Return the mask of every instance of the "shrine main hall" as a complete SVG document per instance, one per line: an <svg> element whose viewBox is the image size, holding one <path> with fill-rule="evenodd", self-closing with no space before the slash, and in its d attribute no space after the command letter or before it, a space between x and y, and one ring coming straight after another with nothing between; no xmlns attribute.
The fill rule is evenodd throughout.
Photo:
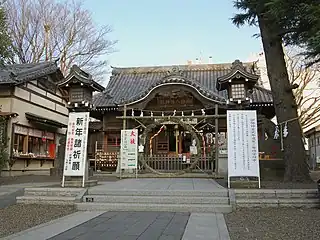
<svg viewBox="0 0 320 240"><path fill-rule="evenodd" d="M103 91L94 95L92 100L93 106L90 116L98 120L90 123L89 144L88 152L92 167L96 170L107 171L114 171L119 157L122 129L138 129L141 160L139 169L154 172L174 172L188 170L207 172L222 171L226 169L227 159L227 146L226 135L227 129L226 114L227 110L256 110L258 118L258 137L260 158L276 159L280 157L279 145L272 137L274 126L270 120L275 114L271 92L262 86L259 70L254 62L244 63L237 60L232 63L226 64L195 64L183 65L122 68L113 67L109 83Z"/></svg>

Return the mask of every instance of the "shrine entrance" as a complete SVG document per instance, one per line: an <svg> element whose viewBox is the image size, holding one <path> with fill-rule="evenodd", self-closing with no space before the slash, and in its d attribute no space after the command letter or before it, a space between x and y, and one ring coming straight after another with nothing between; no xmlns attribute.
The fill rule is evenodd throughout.
<svg viewBox="0 0 320 240"><path fill-rule="evenodd" d="M162 111L160 116L155 112L148 112L145 110L140 110L140 115L134 116L134 109L131 116L124 115L117 117L123 120L123 125L126 129L128 122L134 120L136 123L134 128L139 129L139 145L143 146L143 150L139 154L139 160L140 172L149 172L157 174L167 174L179 175L187 172L202 173L214 173L218 168L218 160L221 147L226 149L226 139L220 136L224 136L223 127L226 121L226 114L219 114L219 105L215 104L213 108L207 109L193 110L187 115L188 111L181 112L175 111L175 114L165 115ZM123 113L127 112L126 105ZM219 130L219 121L222 123Z"/></svg>

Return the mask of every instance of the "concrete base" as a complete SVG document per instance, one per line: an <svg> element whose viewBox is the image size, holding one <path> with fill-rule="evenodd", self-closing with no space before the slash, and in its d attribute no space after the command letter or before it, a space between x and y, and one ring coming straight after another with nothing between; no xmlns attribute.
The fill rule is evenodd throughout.
<svg viewBox="0 0 320 240"><path fill-rule="evenodd" d="M220 154L218 160L218 168L219 176L227 176L228 174L228 156L225 154Z"/></svg>
<svg viewBox="0 0 320 240"><path fill-rule="evenodd" d="M66 180L64 184L64 187L82 187L82 180ZM98 184L98 180L86 180L84 186L85 188L88 187L96 186Z"/></svg>
<svg viewBox="0 0 320 240"><path fill-rule="evenodd" d="M61 176L59 177L63 176L63 169L61 168L50 168L50 176Z"/></svg>
<svg viewBox="0 0 320 240"><path fill-rule="evenodd" d="M231 181L230 183L230 187L233 188L259 188L259 182L257 181L248 181L234 180L236 181Z"/></svg>

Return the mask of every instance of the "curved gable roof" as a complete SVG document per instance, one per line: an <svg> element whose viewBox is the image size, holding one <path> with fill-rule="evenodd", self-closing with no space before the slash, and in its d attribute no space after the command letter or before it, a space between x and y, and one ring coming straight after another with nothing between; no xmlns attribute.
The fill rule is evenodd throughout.
<svg viewBox="0 0 320 240"><path fill-rule="evenodd" d="M93 102L96 107L114 107L124 102L128 102L136 100L144 96L155 87L164 83L169 80L173 82L177 82L184 80L188 84L197 88L204 95L214 100L216 99L227 100L227 91L218 91L216 88L217 79L227 74L231 71L232 63L227 64L210 64L188 65L164 66L141 67L125 68L113 68L112 75L105 91L94 96ZM255 87L252 94L253 102L262 103L267 102L272 103L272 97L271 92L265 89ZM250 72L252 68L253 63L243 63L244 67Z"/></svg>

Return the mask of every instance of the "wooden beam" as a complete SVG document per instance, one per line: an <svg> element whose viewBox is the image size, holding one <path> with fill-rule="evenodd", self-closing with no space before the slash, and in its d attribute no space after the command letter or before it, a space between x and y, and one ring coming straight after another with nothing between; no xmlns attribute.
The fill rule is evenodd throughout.
<svg viewBox="0 0 320 240"><path fill-rule="evenodd" d="M123 118L123 130L127 129L126 128L126 119L128 119L127 114L126 116L127 107L125 104L124 106L122 120ZM117 116L116 118L118 118Z"/></svg>
<svg viewBox="0 0 320 240"><path fill-rule="evenodd" d="M125 116L127 115L121 116L116 116L116 118L121 119L166 119L170 120L172 118L186 119L201 118L225 118L228 116L225 114L218 115L214 114L216 115L204 115L186 116Z"/></svg>
<svg viewBox="0 0 320 240"><path fill-rule="evenodd" d="M218 161L219 156L219 152L218 135L218 130L219 132L218 125L219 119L217 118L215 118L215 171L217 175L219 174ZM215 108L215 115L218 115L218 106L216 103ZM212 165L213 167L213 164Z"/></svg>

